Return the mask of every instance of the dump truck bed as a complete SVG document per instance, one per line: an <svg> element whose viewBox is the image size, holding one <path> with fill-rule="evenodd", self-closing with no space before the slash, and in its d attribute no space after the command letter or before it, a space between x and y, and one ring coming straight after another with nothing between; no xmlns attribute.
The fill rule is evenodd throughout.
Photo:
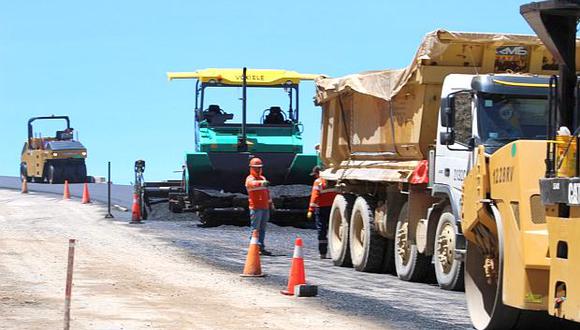
<svg viewBox="0 0 580 330"><path fill-rule="evenodd" d="M371 180L388 181L405 181L420 160L426 159L430 147L435 140L443 79L450 74L475 74L517 72L548 75L555 74L557 68L553 57L535 36L520 35L452 32L439 29L425 36L411 64L403 69L366 72L338 78L316 78L316 103L322 107L321 157L328 169L322 174L325 178L333 180L344 178L360 179L366 177ZM390 170L390 174L383 171Z"/></svg>

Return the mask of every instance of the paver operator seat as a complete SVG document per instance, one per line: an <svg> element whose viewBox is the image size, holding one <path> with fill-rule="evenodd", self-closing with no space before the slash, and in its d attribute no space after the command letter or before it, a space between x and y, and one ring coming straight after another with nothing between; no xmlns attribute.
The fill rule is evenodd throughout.
<svg viewBox="0 0 580 330"><path fill-rule="evenodd" d="M264 112L267 112L263 121L263 124L284 124L289 123L286 119L286 117L284 113L279 106L273 106L268 109Z"/></svg>
<svg viewBox="0 0 580 330"><path fill-rule="evenodd" d="M208 109L204 111L203 112L203 119L204 119L211 125L221 125L225 124L226 121L229 120L233 119L234 114L230 114L225 112L221 109L219 105L209 105Z"/></svg>

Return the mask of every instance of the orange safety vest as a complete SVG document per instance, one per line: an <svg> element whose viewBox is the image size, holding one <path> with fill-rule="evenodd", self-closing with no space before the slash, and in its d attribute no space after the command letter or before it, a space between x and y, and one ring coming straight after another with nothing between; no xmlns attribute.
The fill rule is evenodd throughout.
<svg viewBox="0 0 580 330"><path fill-rule="evenodd" d="M326 180L321 178L317 178L313 184L310 202L309 209L308 209L311 213L316 208L324 207L328 207L332 206L334 199L337 194L337 189L333 187L332 188L328 188Z"/></svg>
<svg viewBox="0 0 580 330"><path fill-rule="evenodd" d="M269 192L268 187L263 185L266 180L265 176L255 176L250 173L246 179L245 185L248 193L249 207L251 210L260 209L269 209L271 201Z"/></svg>

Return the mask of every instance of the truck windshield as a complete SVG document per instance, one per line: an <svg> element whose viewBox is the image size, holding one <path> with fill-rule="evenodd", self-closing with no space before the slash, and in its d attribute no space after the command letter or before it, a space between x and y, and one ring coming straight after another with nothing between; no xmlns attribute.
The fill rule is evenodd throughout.
<svg viewBox="0 0 580 330"><path fill-rule="evenodd" d="M478 114L478 122L479 136L481 143L492 149L496 149L512 141L520 139L546 139L547 109L547 98L535 96L508 95L480 93L478 96L479 109Z"/></svg>

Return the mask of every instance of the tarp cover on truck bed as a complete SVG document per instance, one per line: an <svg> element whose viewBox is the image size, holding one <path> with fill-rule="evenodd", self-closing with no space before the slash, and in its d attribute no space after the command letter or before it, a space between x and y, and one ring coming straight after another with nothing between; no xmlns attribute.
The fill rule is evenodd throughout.
<svg viewBox="0 0 580 330"><path fill-rule="evenodd" d="M410 65L405 69L373 71L359 73L337 78L328 78L321 76L316 79L316 100L320 105L348 88L357 92L386 100L391 100L409 80L423 60L433 60L444 53L452 43L466 43L470 44L479 43L489 45L509 44L518 45L537 46L542 42L535 36L527 35L456 32L452 32L440 29L429 33L424 37ZM512 53L519 51L514 49Z"/></svg>
<svg viewBox="0 0 580 330"><path fill-rule="evenodd" d="M416 164L427 156L429 147L435 144L442 83L448 74L527 73L549 75L557 73L557 65L550 53L537 37L524 35L452 32L437 30L425 36L409 66L403 69L364 72L337 78L320 77L316 79L316 103L322 107L321 157L327 169L322 175L329 180L342 179L384 181L406 181ZM404 162L404 166L396 162Z"/></svg>

